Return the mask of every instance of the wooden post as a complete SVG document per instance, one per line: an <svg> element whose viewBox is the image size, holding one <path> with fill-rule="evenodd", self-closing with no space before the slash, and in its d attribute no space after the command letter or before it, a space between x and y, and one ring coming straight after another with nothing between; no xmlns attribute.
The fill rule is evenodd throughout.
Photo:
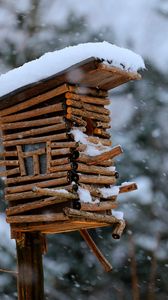
<svg viewBox="0 0 168 300"><path fill-rule="evenodd" d="M18 300L44 300L44 282L43 275L42 256L43 248L41 235L37 231L32 233L25 233L21 234L19 238L16 241L17 254L18 272L17 286L18 290Z"/></svg>

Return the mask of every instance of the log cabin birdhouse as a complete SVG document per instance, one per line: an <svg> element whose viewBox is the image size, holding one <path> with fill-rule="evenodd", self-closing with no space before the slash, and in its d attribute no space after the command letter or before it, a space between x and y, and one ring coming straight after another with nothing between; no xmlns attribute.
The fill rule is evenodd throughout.
<svg viewBox="0 0 168 300"><path fill-rule="evenodd" d="M88 243L90 238L86 230L91 228L111 226L113 238L119 238L125 226L125 222L121 215L116 215L115 210L118 205L117 198L118 194L136 189L136 183L117 185L118 174L115 168L114 159L123 152L121 146L112 146L111 139L111 126L108 91L124 83L142 78L136 70L144 67L142 59L134 53L128 50L119 48L104 42L100 43L79 45L44 55L39 59L26 64L1 76L0 81L1 89L0 106L0 124L2 145L1 149L0 174L5 180L5 199L9 205L6 211L7 221L11 227L12 237L17 239L18 233L31 232L39 232L45 234L65 232L79 230Z"/></svg>

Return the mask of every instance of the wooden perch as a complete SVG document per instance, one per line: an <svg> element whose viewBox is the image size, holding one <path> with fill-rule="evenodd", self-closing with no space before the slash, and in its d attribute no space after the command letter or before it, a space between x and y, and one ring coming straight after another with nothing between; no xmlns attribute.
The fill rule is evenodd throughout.
<svg viewBox="0 0 168 300"><path fill-rule="evenodd" d="M116 217L112 216L89 212L76 210L68 207L67 207L63 209L64 213L69 217L74 218L81 218L82 221L83 219L87 221L88 220L94 221L102 223L113 224L120 223L120 219L119 221Z"/></svg>
<svg viewBox="0 0 168 300"><path fill-rule="evenodd" d="M79 198L77 194L72 193L68 192L63 193L58 190L46 188L41 188L37 186L34 186L32 189L33 192L41 195L53 196L57 197L56 196L61 199L77 199Z"/></svg>
<svg viewBox="0 0 168 300"><path fill-rule="evenodd" d="M112 270L112 266L111 265L107 260L102 253L98 248L93 240L89 234L87 230L83 229L82 230L81 228L80 233L83 238L94 254L98 259L99 261L102 265L105 271L108 272Z"/></svg>
<svg viewBox="0 0 168 300"><path fill-rule="evenodd" d="M115 239L120 239L121 236L126 225L124 220L120 220L120 222L114 225L114 228L112 233L112 237Z"/></svg>

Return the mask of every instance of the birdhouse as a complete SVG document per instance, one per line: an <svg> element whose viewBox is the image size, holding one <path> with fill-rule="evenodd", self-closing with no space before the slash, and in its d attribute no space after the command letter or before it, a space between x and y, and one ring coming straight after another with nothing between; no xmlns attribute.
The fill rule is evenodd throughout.
<svg viewBox="0 0 168 300"><path fill-rule="evenodd" d="M137 71L133 71L121 61L117 65L113 56L110 61L103 57L103 52L98 56L92 53L83 58L78 57L78 61L73 62L73 58L80 48L78 46L66 49L69 54L69 65L64 67L64 57L67 53L62 52L62 60L58 55L61 51L55 54L63 65L62 69L47 73L45 66L51 57L41 59L25 65L4 75L1 80L10 87L0 98L0 122L2 146L0 166L1 166L0 175L5 179L5 199L9 205L6 210L7 220L11 227L12 236L15 238L19 232L40 232L45 234L65 232L80 230L84 237L86 229L100 227L111 226L113 238L119 238L125 226L125 222L121 215L117 215L114 210L118 207L117 197L119 193L127 192L137 188L136 183L129 183L117 186L118 173L115 167L114 159L123 152L121 146L112 146L111 139L111 113L108 107L110 103L108 91L124 83L142 78ZM37 79L31 78L33 72L38 74ZM30 77L30 81L25 79Z"/></svg>

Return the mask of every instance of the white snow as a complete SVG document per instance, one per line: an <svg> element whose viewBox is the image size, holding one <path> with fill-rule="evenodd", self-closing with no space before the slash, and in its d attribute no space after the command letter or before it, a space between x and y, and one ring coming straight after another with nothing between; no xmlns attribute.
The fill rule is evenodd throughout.
<svg viewBox="0 0 168 300"><path fill-rule="evenodd" d="M121 211L112 210L112 216L116 217L118 219L123 220L124 215L125 214Z"/></svg>
<svg viewBox="0 0 168 300"><path fill-rule="evenodd" d="M75 141L85 145L87 146L84 152L87 155L91 156L95 156L100 154L110 149L109 147L104 146L100 143L98 144L94 144L88 141L88 136L84 133L78 129L73 129L69 132L74 136Z"/></svg>
<svg viewBox="0 0 168 300"><path fill-rule="evenodd" d="M112 186L109 188L104 188L106 187L100 188L99 189L99 190L104 198L107 198L113 196L117 196L119 193L119 186Z"/></svg>
<svg viewBox="0 0 168 300"><path fill-rule="evenodd" d="M79 196L80 202L83 202L88 203L92 202L92 198L89 191L80 187L79 187L77 192Z"/></svg>
<svg viewBox="0 0 168 300"><path fill-rule="evenodd" d="M19 88L34 82L41 80L57 73L64 70L69 67L79 62L88 58L93 57L101 59L104 59L104 63L107 64L118 67L127 71L137 72L140 69L144 69L145 67L144 62L140 55L136 54L130 50L123 48L117 47L117 46L104 41L105 42L91 43L85 43L74 46L67 47L63 49L52 52L49 52L45 54L38 59L29 62L18 68L12 70L7 73L0 76L0 84L1 88L0 93L0 97ZM79 76L83 76L81 72L79 71Z"/></svg>

